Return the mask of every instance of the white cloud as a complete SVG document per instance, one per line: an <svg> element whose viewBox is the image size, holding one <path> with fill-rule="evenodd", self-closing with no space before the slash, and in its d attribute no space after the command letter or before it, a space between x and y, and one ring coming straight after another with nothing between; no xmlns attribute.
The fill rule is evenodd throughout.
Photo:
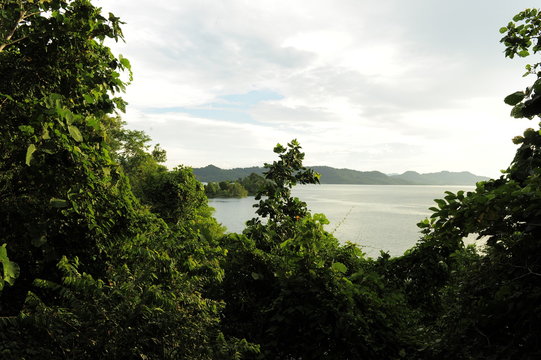
<svg viewBox="0 0 541 360"><path fill-rule="evenodd" d="M257 1L223 0L156 1L151 6L138 0L101 1L97 3L125 20L126 44L113 44L113 49L131 59L135 79L128 91L129 110L126 118L129 126L144 129L169 152L170 164L183 163L199 167L211 163L228 167L258 165L272 158L273 144L299 138L311 163L366 170L397 172L410 169L419 171L466 170L495 176L512 158L515 149L509 140L529 124L508 118L509 108L501 102L505 95L523 87L529 81L520 79L520 65L506 61L498 44L498 24L507 22L519 8L535 5L525 0L518 0L512 3L483 0L473 5L465 0L442 4L426 0L373 2L353 0L334 2L323 0L304 1L266 0ZM157 108L200 108L222 101L221 96L247 93L254 90L269 90L282 96L280 100L265 100L238 110L239 114L254 121L215 120L179 113L156 113Z"/></svg>

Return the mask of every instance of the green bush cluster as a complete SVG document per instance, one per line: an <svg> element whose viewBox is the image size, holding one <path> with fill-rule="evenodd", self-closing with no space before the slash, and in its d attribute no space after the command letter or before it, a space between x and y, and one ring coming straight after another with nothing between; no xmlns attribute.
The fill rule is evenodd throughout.
<svg viewBox="0 0 541 360"><path fill-rule="evenodd" d="M205 185L205 193L208 198L240 198L248 196L248 192L240 182L236 181L223 181L219 182L211 182Z"/></svg>

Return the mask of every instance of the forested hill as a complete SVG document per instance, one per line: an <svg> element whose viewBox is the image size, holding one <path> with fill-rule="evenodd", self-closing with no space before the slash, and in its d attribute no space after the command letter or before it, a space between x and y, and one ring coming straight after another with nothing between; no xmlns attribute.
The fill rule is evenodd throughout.
<svg viewBox="0 0 541 360"><path fill-rule="evenodd" d="M326 166L313 166L312 169L321 174L320 180L322 184L365 184L388 185L475 185L476 182L488 180L489 178L475 175L469 172L454 172L444 171L433 173L420 174L414 171L408 171L399 175L387 175L378 171L360 171L348 169L339 169ZM246 177L252 173L262 174L265 169L262 167L255 167L226 169L222 169L213 165L209 165L205 167L193 169L194 173L198 179L203 182L215 182L231 180L235 180Z"/></svg>

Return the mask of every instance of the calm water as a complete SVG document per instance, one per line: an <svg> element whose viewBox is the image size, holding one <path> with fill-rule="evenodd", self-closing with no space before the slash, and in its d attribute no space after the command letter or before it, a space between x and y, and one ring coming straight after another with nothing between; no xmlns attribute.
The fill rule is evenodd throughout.
<svg viewBox="0 0 541 360"><path fill-rule="evenodd" d="M419 234L416 224L430 214L428 208L435 205L433 199L443 197L445 191L456 192L460 190L471 191L474 186L428 186L398 185L306 185L294 187L293 195L306 202L312 213L324 213L331 223L325 228L334 234L337 238L343 242L349 241L360 245L369 256L377 256L380 250L389 251L391 255L400 255L417 241ZM210 205L216 209L215 216L230 232L242 232L245 222L255 216L253 205L255 201L253 197L238 199L209 199Z"/></svg>

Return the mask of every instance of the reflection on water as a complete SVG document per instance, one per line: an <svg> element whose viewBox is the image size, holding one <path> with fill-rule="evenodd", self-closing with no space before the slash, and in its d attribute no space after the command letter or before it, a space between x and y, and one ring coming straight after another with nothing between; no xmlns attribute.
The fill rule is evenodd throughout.
<svg viewBox="0 0 541 360"><path fill-rule="evenodd" d="M471 191L474 186L425 186L402 185L305 185L295 187L291 193L307 203L312 213L324 213L331 223L325 228L334 234L341 242L351 242L361 245L364 251L371 256L377 256L380 250L388 251L392 255L399 255L412 246L419 237L417 223L430 214L429 207L435 206L433 199L443 197L445 191L456 192L460 190ZM244 223L256 215L252 204L256 203L253 197L238 199L210 199L209 204L216 209L215 216L219 222L225 225L230 232L241 232L244 228Z"/></svg>

